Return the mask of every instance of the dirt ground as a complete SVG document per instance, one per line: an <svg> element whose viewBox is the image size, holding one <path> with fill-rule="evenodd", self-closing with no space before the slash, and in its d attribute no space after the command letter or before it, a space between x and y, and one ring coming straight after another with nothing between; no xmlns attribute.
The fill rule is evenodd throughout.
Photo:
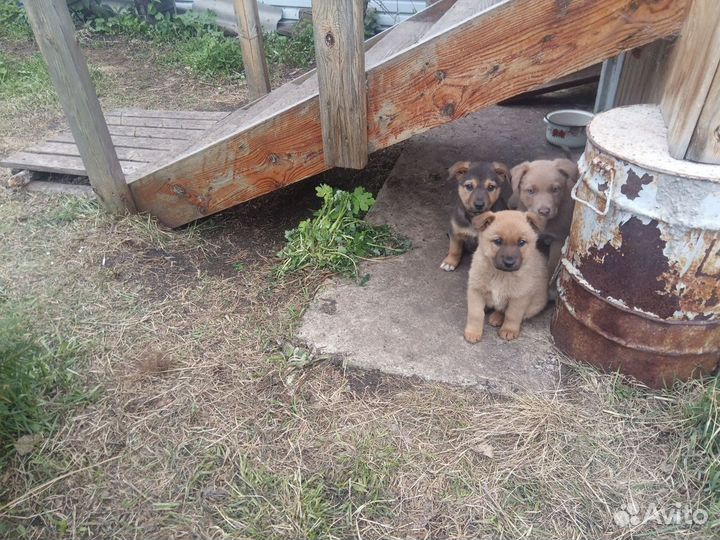
<svg viewBox="0 0 720 540"><path fill-rule="evenodd" d="M0 192L0 293L7 300L25 308L40 331L73 339L87 356L78 371L95 398L75 410L28 455L15 458L0 476L0 533L9 538L582 538L713 538L717 534L718 506L701 487L699 473L708 463L694 451L685 410L701 388L693 383L668 392L652 392L570 362L561 388L552 392L509 398L345 368L337 358L293 362L287 350L300 315L323 277L315 275L276 280L272 272L284 232L310 213L316 202L312 188L320 182L378 190L402 149L397 147L374 155L366 171L328 173L178 230L168 230L144 216L112 219L89 200L12 191ZM161 64L141 45L118 41L84 46L92 66L104 74L101 96L104 105L188 109L232 109L246 100L243 85L207 84ZM60 125L62 116L56 105L29 111L4 103L1 109L0 154L20 148ZM711 520L704 524L623 521L653 507L707 509ZM28 55L30 45L12 52Z"/></svg>

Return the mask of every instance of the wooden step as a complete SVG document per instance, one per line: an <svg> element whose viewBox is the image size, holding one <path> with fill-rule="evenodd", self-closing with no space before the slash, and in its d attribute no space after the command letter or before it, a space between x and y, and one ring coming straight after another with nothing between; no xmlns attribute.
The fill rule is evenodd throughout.
<svg viewBox="0 0 720 540"><path fill-rule="evenodd" d="M228 116L229 112L173 111L148 111L137 109L117 109L106 114L109 131L124 174L129 176L151 163L160 163L164 159L175 154L199 138L206 131ZM10 155L0 161L0 166L55 173L83 176L87 174L71 132L65 131L50 136L45 143L28 148Z"/></svg>

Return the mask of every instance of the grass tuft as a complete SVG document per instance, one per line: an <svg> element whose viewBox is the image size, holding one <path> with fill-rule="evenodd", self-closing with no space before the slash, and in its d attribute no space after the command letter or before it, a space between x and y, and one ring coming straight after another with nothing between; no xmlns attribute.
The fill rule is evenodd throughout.
<svg viewBox="0 0 720 540"><path fill-rule="evenodd" d="M0 468L14 453L18 442L27 444L27 436L43 433L48 434L57 427L57 420L62 414L88 398L82 391L74 368L80 355L79 348L70 341L45 338L33 332L31 323L4 302L0 306Z"/></svg>

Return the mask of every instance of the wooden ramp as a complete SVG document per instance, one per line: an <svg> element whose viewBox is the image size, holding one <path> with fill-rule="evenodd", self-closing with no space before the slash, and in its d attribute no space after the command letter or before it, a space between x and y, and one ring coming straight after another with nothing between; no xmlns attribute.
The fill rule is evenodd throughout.
<svg viewBox="0 0 720 540"><path fill-rule="evenodd" d="M690 0L441 0L365 43L366 56L368 152L382 149L424 131L560 79L621 52L679 32ZM132 147L136 161L126 160L128 182L137 207L152 214L169 226L177 226L222 210L326 170L323 152L317 77L313 71L221 119L210 127L198 129L192 139L186 139L167 149L153 149L157 155L141 154L149 161L139 161L141 147Z"/></svg>
<svg viewBox="0 0 720 540"><path fill-rule="evenodd" d="M116 152L125 175L129 175L144 166L163 160L187 147L190 142L195 140L229 114L224 112L155 111L131 109L120 109L109 112L105 116ZM58 134L50 136L45 143L12 154L0 161L0 166L27 170L83 176L88 176L70 130L66 130Z"/></svg>

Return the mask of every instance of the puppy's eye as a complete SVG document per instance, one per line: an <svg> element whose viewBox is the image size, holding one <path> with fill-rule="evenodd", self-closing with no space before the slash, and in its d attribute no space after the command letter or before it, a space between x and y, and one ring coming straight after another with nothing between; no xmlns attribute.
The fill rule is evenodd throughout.
<svg viewBox="0 0 720 540"><path fill-rule="evenodd" d="M536 193L536 189L534 188L530 188L525 191L530 195L534 195Z"/></svg>
<svg viewBox="0 0 720 540"><path fill-rule="evenodd" d="M496 188L496 186L492 184L489 184L487 187L487 191L490 192L494 191Z"/></svg>
<svg viewBox="0 0 720 540"><path fill-rule="evenodd" d="M528 243L524 240L522 239L518 241L518 246L521 247L525 246Z"/></svg>
<svg viewBox="0 0 720 540"><path fill-rule="evenodd" d="M502 240L501 238L497 238L492 241L495 245L500 246L502 245Z"/></svg>
<svg viewBox="0 0 720 540"><path fill-rule="evenodd" d="M553 186L552 189L552 193L557 193L561 191L561 188L558 186Z"/></svg>
<svg viewBox="0 0 720 540"><path fill-rule="evenodd" d="M468 183L464 184L464 186L467 191L473 191L474 187L475 186L471 183Z"/></svg>

